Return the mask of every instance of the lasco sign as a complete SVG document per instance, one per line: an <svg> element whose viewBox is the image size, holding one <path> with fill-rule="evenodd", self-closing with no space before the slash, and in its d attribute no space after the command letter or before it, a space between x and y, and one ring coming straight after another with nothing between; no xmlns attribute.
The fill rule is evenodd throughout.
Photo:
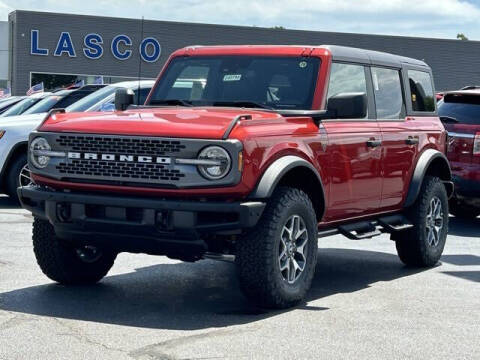
<svg viewBox="0 0 480 360"><path fill-rule="evenodd" d="M101 35L95 33L91 33L84 36L82 51L84 56L90 59L98 59L102 57L105 52L103 39ZM114 37L110 44L110 50L113 56L119 60L128 60L132 55L132 48L133 44L130 37L123 34L119 34ZM139 52L142 59L147 62L156 62L159 58L161 54L161 46L157 39L153 37L146 37L141 42L139 46ZM75 49L71 36L69 32L61 32L55 48L53 52L53 56L60 56L65 55L71 57L77 57L77 49ZM31 30L31 35L30 52L32 55L47 56L49 55L50 50L41 46L40 41L40 30Z"/></svg>

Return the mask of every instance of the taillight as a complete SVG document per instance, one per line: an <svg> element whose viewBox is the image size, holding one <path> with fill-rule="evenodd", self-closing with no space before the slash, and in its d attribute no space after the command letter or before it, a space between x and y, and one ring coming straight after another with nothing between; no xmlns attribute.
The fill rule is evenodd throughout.
<svg viewBox="0 0 480 360"><path fill-rule="evenodd" d="M480 156L480 134L478 131L475 135L473 149L473 155L476 156Z"/></svg>

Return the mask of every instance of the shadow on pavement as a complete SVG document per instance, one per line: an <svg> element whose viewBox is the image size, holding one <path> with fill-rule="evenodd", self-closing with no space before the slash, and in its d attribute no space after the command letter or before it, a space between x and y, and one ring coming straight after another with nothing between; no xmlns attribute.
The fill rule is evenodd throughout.
<svg viewBox="0 0 480 360"><path fill-rule="evenodd" d="M467 237L471 237L480 238L480 217L473 219L463 219L455 217L449 217L449 234L458 236Z"/></svg>
<svg viewBox="0 0 480 360"><path fill-rule="evenodd" d="M453 255L444 255L441 257L441 261L455 265L464 266L471 266L480 265L480 256L468 254L457 254Z"/></svg>
<svg viewBox="0 0 480 360"><path fill-rule="evenodd" d="M21 206L16 202L11 200L8 196L4 196L0 195L0 210L3 209L14 209L21 208Z"/></svg>
<svg viewBox="0 0 480 360"><path fill-rule="evenodd" d="M233 264L208 261L202 261L195 263L161 264L138 269L131 273L109 276L97 285L78 287L66 287L54 284L36 286L0 293L0 309L21 313L138 327L189 330L240 324L257 321L281 313L277 311L268 312L250 306L240 292ZM353 292L364 289L379 281L389 281L414 274L419 271L403 266L395 255L378 252L343 249L320 249L316 274L307 301L318 300L333 294ZM321 306L320 300L320 306L300 305L295 309L314 310L329 310Z"/></svg>
<svg viewBox="0 0 480 360"><path fill-rule="evenodd" d="M480 265L480 256L468 254L458 254L454 255L443 255L441 259L442 262L448 263L459 266L476 266ZM453 276L458 277L462 279L471 281L476 282L480 282L480 271L445 271L441 273Z"/></svg>
<svg viewBox="0 0 480 360"><path fill-rule="evenodd" d="M442 273L453 276L458 277L462 279L471 281L476 282L480 282L480 271L445 271L447 272L442 272Z"/></svg>

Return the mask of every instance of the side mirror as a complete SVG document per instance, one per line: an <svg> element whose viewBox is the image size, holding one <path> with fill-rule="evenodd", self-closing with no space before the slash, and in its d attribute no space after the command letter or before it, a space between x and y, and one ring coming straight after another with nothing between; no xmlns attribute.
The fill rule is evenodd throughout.
<svg viewBox="0 0 480 360"><path fill-rule="evenodd" d="M115 110L118 111L125 111L128 107L134 103L134 92L130 89L121 88L116 90L115 95Z"/></svg>
<svg viewBox="0 0 480 360"><path fill-rule="evenodd" d="M341 118L360 119L366 117L367 113L367 97L365 93L359 93L340 93L332 97L328 101L327 108L328 112L331 112L334 118Z"/></svg>

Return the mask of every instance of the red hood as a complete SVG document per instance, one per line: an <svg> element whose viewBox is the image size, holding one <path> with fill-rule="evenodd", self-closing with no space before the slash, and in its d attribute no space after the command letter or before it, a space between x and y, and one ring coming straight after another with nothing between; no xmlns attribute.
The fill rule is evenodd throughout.
<svg viewBox="0 0 480 360"><path fill-rule="evenodd" d="M234 108L202 107L190 108L176 107L174 108L163 108L132 110L124 112L106 113L61 113L53 115L39 129L40 131L57 132L68 132L129 135L200 138L221 139L231 122L237 115L250 114L253 120L269 119L281 117L278 114L267 112Z"/></svg>

